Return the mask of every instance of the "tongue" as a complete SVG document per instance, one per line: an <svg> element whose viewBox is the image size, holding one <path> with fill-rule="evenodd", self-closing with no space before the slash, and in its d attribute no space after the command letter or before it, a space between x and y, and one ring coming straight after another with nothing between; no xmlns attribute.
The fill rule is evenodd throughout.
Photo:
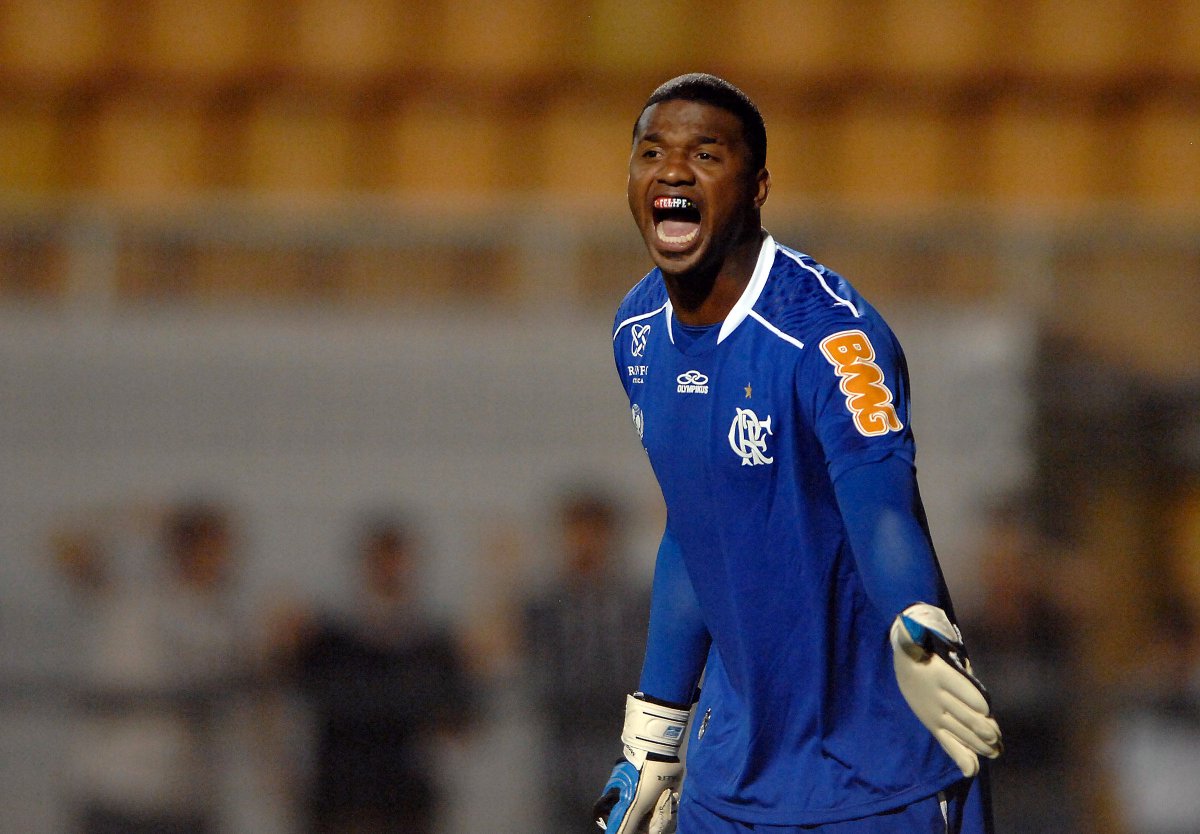
<svg viewBox="0 0 1200 834"><path fill-rule="evenodd" d="M698 223L690 221L668 219L662 221L660 227L663 234L670 237L680 237L688 235L698 227Z"/></svg>

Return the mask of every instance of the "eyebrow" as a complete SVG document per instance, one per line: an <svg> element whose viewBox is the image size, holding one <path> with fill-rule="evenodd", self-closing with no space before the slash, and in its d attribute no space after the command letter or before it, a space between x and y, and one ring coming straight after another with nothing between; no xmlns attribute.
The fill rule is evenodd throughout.
<svg viewBox="0 0 1200 834"><path fill-rule="evenodd" d="M703 135L695 139L694 144L700 145L711 144L719 145L724 144L721 139ZM645 134L638 141L645 142L657 143L662 141L662 135L658 132Z"/></svg>

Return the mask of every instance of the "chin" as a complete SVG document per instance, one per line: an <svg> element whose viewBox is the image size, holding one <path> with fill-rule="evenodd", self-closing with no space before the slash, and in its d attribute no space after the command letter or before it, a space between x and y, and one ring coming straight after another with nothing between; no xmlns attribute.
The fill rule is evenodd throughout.
<svg viewBox="0 0 1200 834"><path fill-rule="evenodd" d="M685 252L666 252L656 249L652 250L652 258L655 263L664 274L675 275L684 275L696 271L702 267L705 259L705 248L700 243Z"/></svg>

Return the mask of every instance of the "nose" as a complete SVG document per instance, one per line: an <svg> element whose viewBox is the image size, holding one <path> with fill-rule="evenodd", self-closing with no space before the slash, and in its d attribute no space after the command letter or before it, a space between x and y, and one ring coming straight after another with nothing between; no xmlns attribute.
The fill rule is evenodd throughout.
<svg viewBox="0 0 1200 834"><path fill-rule="evenodd" d="M657 176L658 181L667 185L674 185L689 184L693 182L694 176L689 166L686 153L682 151L670 151L664 157Z"/></svg>

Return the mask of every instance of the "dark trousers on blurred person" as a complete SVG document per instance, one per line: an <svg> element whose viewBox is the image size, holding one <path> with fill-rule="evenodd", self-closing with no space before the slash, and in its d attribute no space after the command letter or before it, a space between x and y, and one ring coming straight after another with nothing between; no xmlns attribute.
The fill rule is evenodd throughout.
<svg viewBox="0 0 1200 834"><path fill-rule="evenodd" d="M431 834L434 830L434 821L436 806L432 790L425 780L420 778L408 779L400 778L391 784L386 796L366 796L362 786L354 787L352 783L345 784L348 790L341 796L332 795L333 792L319 792L312 810L312 834Z"/></svg>
<svg viewBox="0 0 1200 834"><path fill-rule="evenodd" d="M613 742L614 736L611 726L597 727L585 722L573 731L568 728L561 728L550 738L551 759L544 764L552 786L548 796L550 820L549 827L542 828L543 834L587 834L598 830L591 812L620 752L619 746ZM612 718L609 712L600 711L599 715L605 718Z"/></svg>
<svg viewBox="0 0 1200 834"><path fill-rule="evenodd" d="M200 815L142 814L97 806L91 806L84 809L81 815L80 831L84 834L213 834L214 828Z"/></svg>
<svg viewBox="0 0 1200 834"><path fill-rule="evenodd" d="M323 819L319 819L314 823L313 834L431 834L434 830L429 816L423 814L408 818L398 819L392 815L361 811L356 811L337 814L332 813Z"/></svg>

